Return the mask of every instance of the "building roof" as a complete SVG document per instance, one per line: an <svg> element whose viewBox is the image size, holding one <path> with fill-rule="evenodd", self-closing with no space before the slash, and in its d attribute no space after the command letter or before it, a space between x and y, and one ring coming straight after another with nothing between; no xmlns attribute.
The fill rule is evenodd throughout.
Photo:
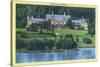
<svg viewBox="0 0 100 67"><path fill-rule="evenodd" d="M68 19L72 16L70 15L64 15L66 16L62 15L56 15L46 14L46 20L52 19L51 18L53 15L55 17L57 21L61 21L64 17L67 19Z"/></svg>
<svg viewBox="0 0 100 67"><path fill-rule="evenodd" d="M41 23L46 21L46 19L38 18L32 18L32 23Z"/></svg>
<svg viewBox="0 0 100 67"><path fill-rule="evenodd" d="M31 19L34 21L46 21L46 19L36 18Z"/></svg>
<svg viewBox="0 0 100 67"><path fill-rule="evenodd" d="M81 25L82 21L83 20L72 20L72 24L73 23L76 25Z"/></svg>

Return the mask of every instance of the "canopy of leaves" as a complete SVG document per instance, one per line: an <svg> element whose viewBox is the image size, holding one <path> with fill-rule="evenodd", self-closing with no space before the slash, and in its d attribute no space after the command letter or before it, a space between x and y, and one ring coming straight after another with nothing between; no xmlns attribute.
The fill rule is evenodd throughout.
<svg viewBox="0 0 100 67"><path fill-rule="evenodd" d="M16 7L16 27L20 27L21 28L26 26L27 18L26 20L27 16L32 16L36 18L45 18L46 14L51 14L53 10L54 14L62 14L63 15L64 11L67 15L71 15L71 17L75 19L75 18L79 18L82 17L90 19L91 24L92 23L96 20L92 19L95 18L95 8L88 8L74 7L70 7L58 6L54 6L40 5L35 5L21 4L17 4Z"/></svg>

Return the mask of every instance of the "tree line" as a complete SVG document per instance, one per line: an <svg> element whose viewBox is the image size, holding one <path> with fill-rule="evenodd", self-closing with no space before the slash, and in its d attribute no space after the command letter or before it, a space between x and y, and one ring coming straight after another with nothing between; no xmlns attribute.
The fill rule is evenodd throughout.
<svg viewBox="0 0 100 67"><path fill-rule="evenodd" d="M90 22L90 24L93 24L89 26L91 27L94 23L95 21L95 8L88 8L74 7L70 7L58 6L54 6L40 5L35 5L21 4L17 4L16 7L16 27L22 28L26 26L27 18L27 16L32 16L36 18L45 18L46 13L47 14L51 14L53 10L54 14L62 14L63 16L64 11L67 15L71 15L72 17L70 18L74 19L81 18L81 17L88 18Z"/></svg>
<svg viewBox="0 0 100 67"><path fill-rule="evenodd" d="M76 42L79 42L75 40L72 34L69 34L63 37L61 35L59 39L51 39L47 38L37 39L39 38L33 39L28 39L24 40L26 39L17 38L16 41L16 48L18 52L22 52L35 51L40 50L38 51L45 50L60 50L73 49L77 49L78 47L78 43Z"/></svg>

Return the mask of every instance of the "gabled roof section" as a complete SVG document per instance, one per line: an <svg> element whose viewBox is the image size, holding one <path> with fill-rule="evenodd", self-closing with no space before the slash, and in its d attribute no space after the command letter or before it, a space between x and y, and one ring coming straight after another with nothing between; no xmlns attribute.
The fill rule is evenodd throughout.
<svg viewBox="0 0 100 67"><path fill-rule="evenodd" d="M82 22L82 20L72 20L72 24L73 23L76 25L80 25Z"/></svg>
<svg viewBox="0 0 100 67"><path fill-rule="evenodd" d="M66 16L62 15L56 15L46 14L46 20L52 19L51 18L52 16L55 17L56 20L59 21L63 20L64 18L68 19L71 18L71 15L64 15Z"/></svg>

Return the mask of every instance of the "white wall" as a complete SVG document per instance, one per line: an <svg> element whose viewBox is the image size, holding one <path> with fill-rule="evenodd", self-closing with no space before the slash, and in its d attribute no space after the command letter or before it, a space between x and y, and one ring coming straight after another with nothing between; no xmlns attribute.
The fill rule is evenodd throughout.
<svg viewBox="0 0 100 67"><path fill-rule="evenodd" d="M10 13L10 0L0 0L0 67L10 67L10 48L11 50L10 43L10 16L11 18ZM100 57L97 59L99 59L98 62L93 62L79 63L73 63L65 64L49 65L35 66L36 67L88 67L86 66L91 67L98 67L100 64L100 60L99 62L100 58ZM100 13L100 10L100 4L99 6L100 1L98 0L33 0L35 1L39 1L52 2L67 3L74 3L83 4L87 4L98 5L98 9ZM99 27L100 23L99 22L100 20L98 20L98 26L97 24L98 28L98 34L100 34L99 29L100 25ZM99 45L100 43L99 44L100 36L100 35L98 35L99 39L98 37L98 47L100 47ZM99 12L98 15L99 16L98 19L100 16L100 14ZM99 54L100 54L100 52L99 52L98 56L100 56ZM100 50L99 48L98 51L100 51ZM34 66L29 66L32 67Z"/></svg>

